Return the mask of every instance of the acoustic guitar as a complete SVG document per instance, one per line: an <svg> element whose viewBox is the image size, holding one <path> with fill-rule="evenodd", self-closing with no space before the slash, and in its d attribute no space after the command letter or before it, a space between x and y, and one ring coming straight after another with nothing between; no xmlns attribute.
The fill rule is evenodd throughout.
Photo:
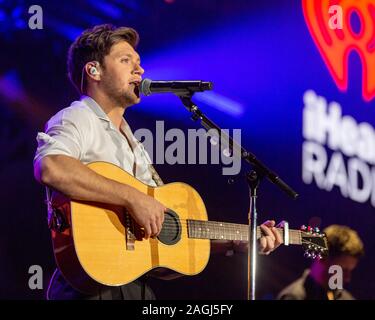
<svg viewBox="0 0 375 320"><path fill-rule="evenodd" d="M57 193L52 196L52 209L49 215L53 246L56 262L65 279L75 288L84 293L94 293L102 286L118 286L126 284L152 271L167 269L183 275L196 275L204 269L208 262L210 254L210 239L248 241L248 225L212 221L208 221L206 210L203 200L195 189L184 183L170 183L156 188L144 184L117 166L106 162L95 162L87 165L92 170L108 178L131 186L156 199L168 208L160 234L155 238L144 239L142 230L127 212L125 208L101 203L76 201L70 200ZM326 237L315 229L308 228L303 230L289 230L289 243L304 246L307 255L321 257L328 253ZM277 229L285 240L284 229ZM258 226L257 239L262 235Z"/></svg>

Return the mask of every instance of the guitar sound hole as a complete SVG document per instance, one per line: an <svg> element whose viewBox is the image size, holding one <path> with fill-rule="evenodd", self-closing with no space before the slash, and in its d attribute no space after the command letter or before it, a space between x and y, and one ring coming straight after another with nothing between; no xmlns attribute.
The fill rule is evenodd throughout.
<svg viewBox="0 0 375 320"><path fill-rule="evenodd" d="M181 224L178 216L173 210L169 209L168 210L165 214L165 216L161 232L158 236L159 242L160 240L163 244L170 245L176 244L181 238Z"/></svg>

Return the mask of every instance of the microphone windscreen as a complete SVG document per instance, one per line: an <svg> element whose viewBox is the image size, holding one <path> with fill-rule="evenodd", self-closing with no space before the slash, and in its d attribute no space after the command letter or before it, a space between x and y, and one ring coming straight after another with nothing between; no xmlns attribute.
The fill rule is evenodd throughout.
<svg viewBox="0 0 375 320"><path fill-rule="evenodd" d="M151 93L150 87L151 85L152 80L146 78L142 80L140 86L140 93L141 93L146 96L150 95Z"/></svg>

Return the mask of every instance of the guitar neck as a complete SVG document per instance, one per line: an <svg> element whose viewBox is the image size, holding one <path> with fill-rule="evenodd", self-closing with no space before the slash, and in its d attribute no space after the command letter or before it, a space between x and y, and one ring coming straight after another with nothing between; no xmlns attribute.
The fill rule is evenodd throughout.
<svg viewBox="0 0 375 320"><path fill-rule="evenodd" d="M190 238L206 239L215 240L233 240L248 241L248 225L221 222L211 221L191 220L187 220L188 234ZM291 244L302 245L302 240L301 231L289 229L289 243ZM277 232L281 235L282 243L284 242L284 228L276 228ZM257 240L262 236L262 232L259 226L257 228Z"/></svg>

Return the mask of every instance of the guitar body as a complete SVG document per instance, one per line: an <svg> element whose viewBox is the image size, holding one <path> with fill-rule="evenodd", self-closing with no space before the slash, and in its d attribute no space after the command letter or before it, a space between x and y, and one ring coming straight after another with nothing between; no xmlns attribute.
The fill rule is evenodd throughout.
<svg viewBox="0 0 375 320"><path fill-rule="evenodd" d="M166 268L185 275L194 275L200 273L207 265L210 253L210 240L188 238L186 220L191 219L207 221L207 215L204 203L198 193L189 185L182 183L173 183L158 187L150 187L139 181L120 168L112 164L104 162L96 162L88 165L90 169L110 179L129 185L158 200L178 216L181 226L178 238L161 241L157 238L144 240L140 237L132 241L128 234L129 216L124 208L91 202L70 201L59 197L54 197L53 202L55 208L62 212L68 224L67 228L61 232L53 230L52 236L55 259L60 270L69 283L78 290L85 293L95 293L102 285L113 286L124 285L157 268ZM164 235L168 236L168 231L172 224L163 224Z"/></svg>

